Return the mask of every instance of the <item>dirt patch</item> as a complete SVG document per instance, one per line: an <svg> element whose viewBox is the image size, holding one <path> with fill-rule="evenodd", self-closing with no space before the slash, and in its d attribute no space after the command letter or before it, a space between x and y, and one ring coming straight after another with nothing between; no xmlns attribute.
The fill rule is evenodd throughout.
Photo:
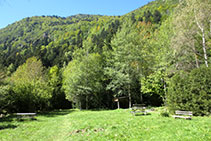
<svg viewBox="0 0 211 141"><path fill-rule="evenodd" d="M85 129L81 129L75 130L71 132L70 131L70 135L80 134L84 134L90 132L94 133L93 132L95 133L104 131L104 129L102 128L96 128L92 129L88 128L83 128Z"/></svg>

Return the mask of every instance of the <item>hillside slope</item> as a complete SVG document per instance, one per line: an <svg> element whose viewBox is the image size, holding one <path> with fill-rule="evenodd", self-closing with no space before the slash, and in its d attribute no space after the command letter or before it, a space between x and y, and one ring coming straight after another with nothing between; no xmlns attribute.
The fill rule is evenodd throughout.
<svg viewBox="0 0 211 141"><path fill-rule="evenodd" d="M81 14L68 17L48 16L43 16L29 17L17 22L10 25L5 28L0 30L0 50L1 54L0 59L0 63L4 66L9 66L10 64L14 64L16 68L24 62L28 57L36 56L42 60L45 66L50 66L57 65L62 66L64 62L68 63L73 57L73 53L77 48L81 48L84 46L83 43L88 37L93 41L97 48L102 48L104 43L103 39L107 38L108 43L109 43L121 25L126 21L132 18L136 21L142 21L144 17L148 16L150 18L150 22L153 18L153 14L155 10L160 11L162 15L162 19L158 20L164 21L168 16L172 10L175 5L175 1L165 2L159 0L151 3L123 16L119 17L111 16L89 15ZM152 13L147 13L150 11Z"/></svg>

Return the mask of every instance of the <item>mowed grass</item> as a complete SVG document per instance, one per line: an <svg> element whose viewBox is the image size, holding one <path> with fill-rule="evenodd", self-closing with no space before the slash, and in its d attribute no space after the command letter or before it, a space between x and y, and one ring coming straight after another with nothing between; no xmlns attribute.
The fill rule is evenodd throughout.
<svg viewBox="0 0 211 141"><path fill-rule="evenodd" d="M130 110L120 109L122 110L113 110L91 111L67 110L58 111L52 112L45 114L40 114L37 116L37 120L33 120L17 121L15 117L0 119L0 140L3 141L60 141L71 140L75 141L82 140L80 141L89 140L99 141L116 140L129 140L131 141L135 140L140 141L146 140L163 141L186 141L203 141L201 140L207 141L211 140L211 117L195 117L191 120L177 119L170 117L164 117L160 116L158 111L153 111L150 115L134 116L130 113Z"/></svg>

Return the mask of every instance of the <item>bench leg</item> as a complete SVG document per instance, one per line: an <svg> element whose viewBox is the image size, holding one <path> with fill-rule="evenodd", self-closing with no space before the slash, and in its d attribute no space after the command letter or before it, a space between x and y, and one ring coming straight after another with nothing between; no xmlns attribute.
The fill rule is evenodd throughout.
<svg viewBox="0 0 211 141"><path fill-rule="evenodd" d="M36 120L36 117L34 116L33 115L31 119L33 120Z"/></svg>

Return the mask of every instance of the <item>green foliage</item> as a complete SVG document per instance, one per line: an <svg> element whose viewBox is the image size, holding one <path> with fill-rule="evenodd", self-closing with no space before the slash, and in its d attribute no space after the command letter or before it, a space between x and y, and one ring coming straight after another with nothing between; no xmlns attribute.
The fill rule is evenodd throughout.
<svg viewBox="0 0 211 141"><path fill-rule="evenodd" d="M159 109L160 116L165 117L169 117L170 115L169 110L165 107L163 107Z"/></svg>
<svg viewBox="0 0 211 141"><path fill-rule="evenodd" d="M49 98L51 98L51 95L50 90L46 83L37 81L37 82L21 84L15 84L15 85L12 90L13 90L13 94L15 101L13 106L11 107L14 109L10 109L14 112L32 112L40 110L45 110L49 108L50 107Z"/></svg>
<svg viewBox="0 0 211 141"><path fill-rule="evenodd" d="M49 106L49 98L51 98L51 90L48 86L47 82L45 78L45 75L43 71L43 67L41 61L36 59L37 58L33 57L27 60L23 65L19 66L15 73L11 76L11 80L13 83L12 89L13 93L12 94L15 102L12 110L23 112L30 112L38 110L42 110L48 108Z"/></svg>
<svg viewBox="0 0 211 141"><path fill-rule="evenodd" d="M2 85L1 83L0 88L0 114L1 114L8 111L9 107L13 105L12 104L14 101L11 96L10 93L11 95L11 89L10 85L5 85L7 84Z"/></svg>
<svg viewBox="0 0 211 141"><path fill-rule="evenodd" d="M159 114L164 117L169 117L169 113L165 111L164 111Z"/></svg>
<svg viewBox="0 0 211 141"><path fill-rule="evenodd" d="M19 67L13 75L12 74L11 80L15 83L28 83L39 80L44 81L44 69L42 65L42 62L39 60L38 60L34 57L27 59L26 63L22 64L24 65L19 66Z"/></svg>
<svg viewBox="0 0 211 141"><path fill-rule="evenodd" d="M6 82L7 76L7 72L5 68L1 66L0 67L0 114L3 113L7 112L9 107L12 105L13 101L13 99L11 99L11 86Z"/></svg>
<svg viewBox="0 0 211 141"><path fill-rule="evenodd" d="M153 16L154 20L153 19L154 23L159 23L160 22L162 17L161 13L157 10L156 9Z"/></svg>
<svg viewBox="0 0 211 141"><path fill-rule="evenodd" d="M1 92L0 96L3 101L8 98L13 100L6 100L9 104L14 103L13 106L9 106L12 111L29 111L40 110L50 108L65 108L69 103L64 99L67 98L77 107L96 108L114 108L112 99L115 97L124 96L129 97L129 105L136 103L144 103L148 105L161 105L161 99L165 100L165 81L172 77L169 90L173 91L171 87L177 87L177 78L181 87L176 90L177 96L184 97L181 101L173 98L171 103L176 105L182 103L184 109L191 106L183 105L192 98L197 99L194 95L200 95L202 100L198 103L206 103L206 94L209 93L209 88L194 90L195 85L202 85L202 83L191 82L192 70L196 67L200 68L205 60L209 62L211 57L210 48L210 26L209 22L210 16L210 2L203 0L198 1L194 0L156 0L128 14L120 16L85 15L81 14L68 17L48 16L38 16L23 19L0 30L0 86ZM190 74L183 73L185 80L177 75L180 70L191 72ZM202 109L202 111L208 111L207 105L202 108L192 104L194 109ZM205 42L202 46L202 31L198 25L204 28ZM203 58L205 54L205 49L208 59ZM11 76L10 81L4 81ZM203 112L198 114L207 114ZM199 82L204 80L196 80ZM201 48L205 45L206 48ZM190 91L188 87L192 88Z"/></svg>
<svg viewBox="0 0 211 141"><path fill-rule="evenodd" d="M60 69L56 66L54 66L50 68L48 72L48 86L51 90L52 94L52 97L50 99L51 108L54 109L60 109L67 108L71 108L71 103L69 103L62 88L62 70L58 70Z"/></svg>
<svg viewBox="0 0 211 141"><path fill-rule="evenodd" d="M20 65L24 63L29 57L36 56L41 59L45 66L50 66L57 65L61 66L64 64L60 64L64 61L70 61L71 57L69 54L71 54L74 48L82 47L82 41L86 38L89 28L96 25L96 21L100 18L106 18L106 16L92 15L83 15L79 14L79 15L72 16L65 18L60 17L56 16L45 16L26 18L20 21L8 26L0 31L0 50L1 54L0 59L5 61L1 62L4 66L9 66L12 62L16 68ZM70 53L65 55L64 55L66 51Z"/></svg>
<svg viewBox="0 0 211 141"><path fill-rule="evenodd" d="M14 67L13 63L9 65L7 69L7 75L11 75L15 70L15 65Z"/></svg>
<svg viewBox="0 0 211 141"><path fill-rule="evenodd" d="M162 71L158 71L151 74L145 78L143 76L140 81L141 83L141 92L145 93L143 94L147 94L151 95L156 94L163 98L164 101L165 95L165 91L164 87L165 83L164 79L165 79L164 75Z"/></svg>
<svg viewBox="0 0 211 141"><path fill-rule="evenodd" d="M148 11L144 13L145 21L146 23L151 22L152 22L152 16L153 16L151 12L148 10Z"/></svg>
<svg viewBox="0 0 211 141"><path fill-rule="evenodd" d="M4 67L0 65L0 84L4 83L3 82L3 81L7 75L6 76L6 71Z"/></svg>
<svg viewBox="0 0 211 141"><path fill-rule="evenodd" d="M210 23L209 19L211 18L210 13L209 15L211 8L211 3L206 0L183 0L177 7L173 15L173 20L172 22L174 26L173 25L174 32L173 30L174 35L172 39L172 41L171 46L174 51L173 57L175 58L175 62L176 69L181 70L189 70L189 71L196 67L198 68L205 63L208 67L209 61L208 63L210 55L207 52L206 46L207 42L208 39L209 41L210 25L207 23ZM205 43L203 45L203 39Z"/></svg>
<svg viewBox="0 0 211 141"><path fill-rule="evenodd" d="M167 97L168 106L173 110L188 110L192 111L196 115L209 115L211 110L211 90L211 68L202 67L202 68L197 69L193 69L190 73L184 72L179 72L172 77L169 83L169 85Z"/></svg>
<svg viewBox="0 0 211 141"><path fill-rule="evenodd" d="M88 54L90 55L84 57L79 60L75 60L71 61L65 69L63 74L64 78L63 86L67 97L69 100L77 104L80 108L85 107L81 104L86 103L86 108L88 108L89 104L89 101L94 98L95 98L95 104L100 103L95 97L100 97L99 95L103 89L102 84L103 69L102 64L102 59L100 55L98 54ZM91 105L95 107L94 103L90 103ZM84 103L84 99L86 99L85 101Z"/></svg>
<svg viewBox="0 0 211 141"><path fill-rule="evenodd" d="M166 84L165 80L166 78L163 71L158 70L158 71L155 72L145 77L141 77L140 79L140 83L141 87L140 90L143 94L143 98L145 103L151 105L155 106L159 106L164 103L165 105L166 97Z"/></svg>
<svg viewBox="0 0 211 141"><path fill-rule="evenodd" d="M123 24L121 29L116 35L114 39L112 40L111 45L113 50L110 55L107 59L108 64L105 70L105 74L107 75L109 81L110 81L108 85L107 86L107 90L108 90L112 91L114 96L117 97L124 96L128 96L130 100L132 97L136 97L134 101L140 101L140 93L137 93L137 89L141 88L140 87L138 83L137 84L139 78L142 73L141 72L141 71L144 65L145 66L141 48L141 42L138 40L140 36L138 30L134 24L133 21L128 21ZM131 106L130 102L129 107Z"/></svg>

